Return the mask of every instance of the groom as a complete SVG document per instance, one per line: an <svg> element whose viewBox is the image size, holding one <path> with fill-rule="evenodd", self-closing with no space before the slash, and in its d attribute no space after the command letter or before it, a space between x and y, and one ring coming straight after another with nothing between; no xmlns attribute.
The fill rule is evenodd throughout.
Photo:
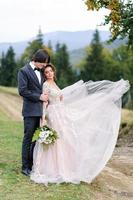
<svg viewBox="0 0 133 200"><path fill-rule="evenodd" d="M24 121L24 134L22 146L22 173L27 176L29 176L32 168L33 160L33 149L35 144L32 143L32 137L37 127L39 127L40 119L42 115L42 103L48 101L48 94L42 94L42 87L44 80L44 76L42 70L50 61L50 57L46 50L42 50L44 49L39 49L33 56L30 62L20 69L18 73L18 89L19 93L23 98L23 106L22 113Z"/></svg>

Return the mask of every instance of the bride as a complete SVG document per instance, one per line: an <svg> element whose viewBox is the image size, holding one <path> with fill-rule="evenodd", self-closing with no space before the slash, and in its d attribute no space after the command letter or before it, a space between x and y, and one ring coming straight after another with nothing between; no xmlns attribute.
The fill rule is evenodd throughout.
<svg viewBox="0 0 133 200"><path fill-rule="evenodd" d="M72 85L67 87L62 90L55 84L55 69L52 64L48 64L45 68L44 73L46 80L43 85L43 90L49 92L49 97L48 106L44 105L42 125L46 124L45 123L44 117L46 117L47 123L48 126L54 128L58 133L59 137L53 145L49 145L47 148L42 144L37 141L34 149L32 173L30 178L37 183L42 183L46 185L49 183L59 183L66 182L78 184L82 181L89 183L98 175L105 166L112 154L117 140L121 116L121 98L123 94L129 90L129 82L122 79L118 81L114 82L106 80L93 82L93 81L84 82L81 80Z"/></svg>

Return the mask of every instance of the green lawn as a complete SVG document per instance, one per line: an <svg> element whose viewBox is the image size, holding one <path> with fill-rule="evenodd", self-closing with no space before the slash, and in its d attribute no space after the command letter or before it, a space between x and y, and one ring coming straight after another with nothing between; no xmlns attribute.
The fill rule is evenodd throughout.
<svg viewBox="0 0 133 200"><path fill-rule="evenodd" d="M18 95L18 89L16 87L12 87L0 86L0 92L9 93L14 95Z"/></svg>
<svg viewBox="0 0 133 200"><path fill-rule="evenodd" d="M21 144L22 138L23 126L22 122L11 121L5 114L1 112L0 115L0 200L56 200L90 200L95 199L95 192L101 192L101 187L97 183L89 184L82 183L78 185L70 184L59 184L61 185L52 184L47 187L41 184L37 184L33 182L27 177L20 173L21 169Z"/></svg>
<svg viewBox="0 0 133 200"><path fill-rule="evenodd" d="M95 180L92 184L88 184L82 183L78 185L70 184L62 184L58 185L54 184L51 184L47 187L41 184L36 184L27 177L21 174L21 147L23 132L23 123L14 121L9 117L4 113L4 109L1 109L0 105L0 200L99 200L110 200L110 192L107 188L106 183L106 179L101 180L97 178ZM122 124L127 124L123 126L129 130L125 132L128 132L129 132L130 127L133 123L133 112L128 110L122 110ZM0 87L0 92L9 93L17 96L17 89L15 88ZM128 136L124 134L126 133L121 131L121 135Z"/></svg>

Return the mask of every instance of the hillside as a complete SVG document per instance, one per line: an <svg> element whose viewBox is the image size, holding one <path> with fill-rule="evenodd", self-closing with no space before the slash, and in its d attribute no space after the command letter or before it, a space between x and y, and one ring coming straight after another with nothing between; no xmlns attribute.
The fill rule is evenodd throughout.
<svg viewBox="0 0 133 200"><path fill-rule="evenodd" d="M0 179L1 187L0 191L3 200L7 200L8 199L12 200L17 199L25 200L30 198L29 189L31 194L37 198L34 199L44 200L45 198L49 200L66 200L68 199L75 200L128 200L133 199L133 150L131 138L133 138L133 111L125 110L122 111L122 121L120 133L117 146L114 152L112 157L104 169L94 181L89 185L82 183L80 185L64 184L60 186L52 185L47 188L41 185L34 184L20 174L20 165L19 161L20 157L18 150L20 151L21 145L21 141L22 135L19 134L22 133L22 119L21 115L22 99L18 96L16 88L12 88L0 87L0 122L1 126L0 130L1 140L0 148L1 154L0 173L2 175ZM131 136L129 140L128 134ZM23 187L19 186L23 183ZM24 191L20 189L24 187ZM17 167L14 169L15 165ZM14 191L12 195L12 190Z"/></svg>
<svg viewBox="0 0 133 200"><path fill-rule="evenodd" d="M21 97L18 96L17 90L16 88L12 88L2 87L1 85L0 90L0 111L6 114L10 120L19 121L23 120L22 119L21 113L22 105L22 101Z"/></svg>
<svg viewBox="0 0 133 200"><path fill-rule="evenodd" d="M70 63L73 65L71 66L75 66L74 67L82 61L82 59L84 59L86 55L86 53L85 48L79 48L81 49L77 49L75 50L69 51Z"/></svg>
<svg viewBox="0 0 133 200"><path fill-rule="evenodd" d="M88 44L83 48L76 49L69 51L70 61L71 63L74 67L78 64L85 58L86 54L86 47L90 45ZM104 47L110 51L111 51L116 48L117 48L122 45L126 43L126 39L122 40L118 40L118 39L113 42L112 43L102 42L103 47Z"/></svg>
<svg viewBox="0 0 133 200"><path fill-rule="evenodd" d="M44 44L47 45L50 40L53 48L54 50L56 45L58 41L60 43L65 43L67 46L69 51L71 51L79 49L84 48L88 45L89 45L93 37L94 31L96 30L87 30L83 31L60 31L45 33L43 37ZM26 41L12 42L0 43L0 55L2 52L6 52L10 45L11 46L12 46L15 52L17 58L18 57L24 52L24 49L28 46L28 42L32 42L31 41L36 38L28 38L30 39ZM105 43L109 38L110 36L110 32L106 31L99 31L101 42ZM112 43L113 44L107 46L107 48L115 48L126 42L121 40L116 40L116 41Z"/></svg>

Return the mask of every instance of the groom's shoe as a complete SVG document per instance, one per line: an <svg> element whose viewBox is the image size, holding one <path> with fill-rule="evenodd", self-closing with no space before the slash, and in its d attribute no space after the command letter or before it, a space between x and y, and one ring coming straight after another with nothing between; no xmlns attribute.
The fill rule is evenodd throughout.
<svg viewBox="0 0 133 200"><path fill-rule="evenodd" d="M22 175L23 174L27 176L30 176L31 170L30 171L27 167L26 169L22 169L21 173L22 171Z"/></svg>

